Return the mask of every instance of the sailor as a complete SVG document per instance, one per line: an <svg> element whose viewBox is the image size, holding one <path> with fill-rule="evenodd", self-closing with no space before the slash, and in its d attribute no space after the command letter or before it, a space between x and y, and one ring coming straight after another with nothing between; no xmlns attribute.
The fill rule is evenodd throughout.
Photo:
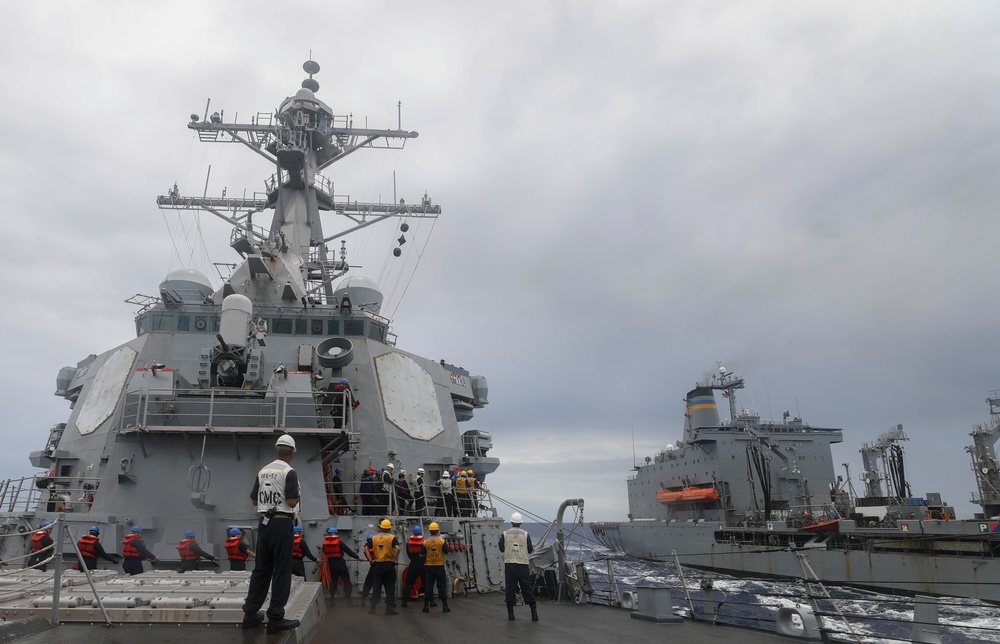
<svg viewBox="0 0 1000 644"><path fill-rule="evenodd" d="M231 571L246 571L246 560L255 556L254 552L250 550L243 538L241 529L235 527L230 529L228 538L225 543L225 547L228 557Z"/></svg>
<svg viewBox="0 0 1000 644"><path fill-rule="evenodd" d="M389 515L390 514L398 514L398 509L392 498L394 487L393 475L394 471L394 465L390 463L386 465L381 476L381 487L377 511L381 514Z"/></svg>
<svg viewBox="0 0 1000 644"><path fill-rule="evenodd" d="M398 514L410 514L411 509L410 504L412 497L409 485L406 479L406 470L401 470L395 482L395 495L397 500L398 510Z"/></svg>
<svg viewBox="0 0 1000 644"><path fill-rule="evenodd" d="M453 517L457 516L457 506L454 491L452 477L447 470L443 472L439 484L442 497L444 516Z"/></svg>
<svg viewBox="0 0 1000 644"><path fill-rule="evenodd" d="M195 539L196 533L192 530L187 530L184 534L184 538L176 546L181 560L179 572L198 570L198 562L200 558L215 562L220 559L202 550Z"/></svg>
<svg viewBox="0 0 1000 644"><path fill-rule="evenodd" d="M335 429L341 429L349 426L350 410L357 406L352 400L352 394L349 382L346 378L342 378L338 381L331 383L328 388L328 399L332 407L330 414L333 418L333 425Z"/></svg>
<svg viewBox="0 0 1000 644"><path fill-rule="evenodd" d="M406 547L409 563L405 573L406 577L401 596L401 607L407 607L408 601L419 579L421 586L425 586L424 576L426 561L426 555L423 547L424 539L420 524L412 527L412 534L407 542Z"/></svg>
<svg viewBox="0 0 1000 644"><path fill-rule="evenodd" d="M425 471L422 467L417 469L417 473L411 493L413 500L413 513L422 517L426 509L426 501L424 487L424 479Z"/></svg>
<svg viewBox="0 0 1000 644"><path fill-rule="evenodd" d="M392 523L387 519L383 519L379 525L380 531L368 539L366 545L371 549L373 557L373 583L371 603L368 613L375 614L381 591L385 589L386 603L385 615L394 615L398 614L395 608L395 595L396 567L400 550L400 545L395 535L391 533Z"/></svg>
<svg viewBox="0 0 1000 644"><path fill-rule="evenodd" d="M459 516L466 517L471 510L471 505L469 501L469 496L467 475L467 471L462 470L454 481L454 485L458 506Z"/></svg>
<svg viewBox="0 0 1000 644"><path fill-rule="evenodd" d="M375 504L375 469L370 467L363 471L359 488L361 507L361 514L367 516L371 514Z"/></svg>
<svg viewBox="0 0 1000 644"><path fill-rule="evenodd" d="M514 620L515 595L519 586L525 604L531 608L531 621L538 621L538 617L535 598L533 594L529 568L529 554L533 552L533 548L530 536L525 530L521 529L522 517L520 513L514 512L510 519L512 527L503 533L499 542L499 548L503 555L505 575L506 601L508 616L508 620Z"/></svg>
<svg viewBox="0 0 1000 644"><path fill-rule="evenodd" d="M289 464L295 453L295 441L287 434L282 434L275 443L276 460L266 465L259 471L250 495L250 500L259 514L257 562L251 575L248 593L243 608L244 614L242 628L252 628L264 622L264 615L258 612L268 595L268 586L271 586L270 602L266 612L268 620L267 632L272 634L298 628L300 621L285 619L285 606L290 595L292 562L293 528L301 493L297 473Z"/></svg>
<svg viewBox="0 0 1000 644"><path fill-rule="evenodd" d="M358 561L362 560L355 552L345 544L341 542L337 528L329 527L322 545L322 549L330 575L331 607L335 606L338 584L342 582L344 587L345 605L351 607L351 596L352 584L345 559L345 555L349 556Z"/></svg>
<svg viewBox="0 0 1000 644"><path fill-rule="evenodd" d="M348 502L344 492L343 481L341 475L343 470L339 467L334 469L334 475L332 479L332 490L334 495L335 511L336 515L343 515L347 509Z"/></svg>
<svg viewBox="0 0 1000 644"><path fill-rule="evenodd" d="M469 496L468 503L468 516L477 517L479 506L479 491L483 487L475 477L475 473L472 469L468 469L466 479L466 488Z"/></svg>
<svg viewBox="0 0 1000 644"><path fill-rule="evenodd" d="M122 541L123 549L123 571L130 575L142 574L144 571L143 560L156 561L160 561L160 559L147 549L142 538L143 530L141 526L136 525L131 528L130 534L125 537Z"/></svg>
<svg viewBox="0 0 1000 644"><path fill-rule="evenodd" d="M99 540L100 530L96 524L89 528L88 534L81 536L77 543L84 564L87 570L93 570L97 568L97 559L101 558L113 563L117 563L116 559L107 554Z"/></svg>
<svg viewBox="0 0 1000 644"><path fill-rule="evenodd" d="M304 539L302 526L295 526L294 530L292 550L292 574L300 577L305 578L304 558L309 558L314 564L318 562Z"/></svg>
<svg viewBox="0 0 1000 644"><path fill-rule="evenodd" d="M447 599L447 576L445 568L445 555L450 552L447 542L439 533L439 525L436 521L428 525L430 536L422 542L425 553L426 561L424 584L424 604L422 612L429 613L429 608L435 606L434 598L435 584L443 605L443 613L450 612Z"/></svg>
<svg viewBox="0 0 1000 644"><path fill-rule="evenodd" d="M52 557L52 547L54 542L51 536L52 526L52 522L46 521L41 524L39 529L32 534L30 549L31 553L26 563L26 568L34 568L43 572L47 570L47 563L40 563Z"/></svg>

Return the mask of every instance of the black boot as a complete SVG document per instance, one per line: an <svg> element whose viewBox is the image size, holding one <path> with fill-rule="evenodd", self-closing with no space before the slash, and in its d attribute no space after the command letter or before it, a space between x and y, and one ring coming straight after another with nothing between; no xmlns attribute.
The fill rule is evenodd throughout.
<svg viewBox="0 0 1000 644"><path fill-rule="evenodd" d="M446 600L442 600L443 606L443 608L442 613L447 613L451 612L451 610Z"/></svg>
<svg viewBox="0 0 1000 644"><path fill-rule="evenodd" d="M369 615L373 615L376 614L376 608L377 604L373 601L370 605L368 612Z"/></svg>
<svg viewBox="0 0 1000 644"><path fill-rule="evenodd" d="M384 614L388 616L396 615L399 613L398 612L393 605L387 605Z"/></svg>
<svg viewBox="0 0 1000 644"><path fill-rule="evenodd" d="M426 603L425 603L422 610L423 613L429 613L429 605Z"/></svg>
<svg viewBox="0 0 1000 644"><path fill-rule="evenodd" d="M538 616L536 607L535 603L530 606L531 612L531 620L535 622L539 621L538 620Z"/></svg>
<svg viewBox="0 0 1000 644"><path fill-rule="evenodd" d="M361 596L360 607L363 607L362 608L366 606L368 602L368 597L364 595Z"/></svg>
<svg viewBox="0 0 1000 644"><path fill-rule="evenodd" d="M408 605L406 597L402 598L400 603L401 607L406 608Z"/></svg>
<svg viewBox="0 0 1000 644"><path fill-rule="evenodd" d="M513 606L508 605L507 608L507 612L508 620L513 621L515 620L514 609L513 611Z"/></svg>

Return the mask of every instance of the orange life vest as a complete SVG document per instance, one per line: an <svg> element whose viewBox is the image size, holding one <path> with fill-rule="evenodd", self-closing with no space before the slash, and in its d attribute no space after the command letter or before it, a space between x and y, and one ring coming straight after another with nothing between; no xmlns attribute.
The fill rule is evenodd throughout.
<svg viewBox="0 0 1000 644"><path fill-rule="evenodd" d="M305 557L302 548L303 536L297 533L294 537L292 554L293 558L302 559Z"/></svg>
<svg viewBox="0 0 1000 644"><path fill-rule="evenodd" d="M423 552L423 548L424 538L419 535L412 535L407 542L407 554L412 556L415 555L421 555Z"/></svg>
<svg viewBox="0 0 1000 644"><path fill-rule="evenodd" d="M180 541L176 547L182 561L195 561L200 557L192 550L192 546L197 546L197 542L192 538L185 538Z"/></svg>
<svg viewBox="0 0 1000 644"><path fill-rule="evenodd" d="M125 537L122 542L123 546L123 557L138 558L142 556L134 544L136 540L142 541L138 534L133 533Z"/></svg>
<svg viewBox="0 0 1000 644"><path fill-rule="evenodd" d="M78 545L81 555L86 558L97 559L98 556L95 545L99 541L99 537L89 534L88 534L81 537L78 542Z"/></svg>
<svg viewBox="0 0 1000 644"><path fill-rule="evenodd" d="M31 553L37 552L41 550L45 547L41 541L48 535L44 532L39 532L32 535L31 542Z"/></svg>
<svg viewBox="0 0 1000 644"><path fill-rule="evenodd" d="M241 550L242 536L238 535L227 538L225 544L225 548L228 554L229 560L243 561L247 560L250 554L245 550Z"/></svg>
<svg viewBox="0 0 1000 644"><path fill-rule="evenodd" d="M324 538L323 545L323 551L328 559L335 558L343 558L344 554L341 548L339 535L329 535Z"/></svg>

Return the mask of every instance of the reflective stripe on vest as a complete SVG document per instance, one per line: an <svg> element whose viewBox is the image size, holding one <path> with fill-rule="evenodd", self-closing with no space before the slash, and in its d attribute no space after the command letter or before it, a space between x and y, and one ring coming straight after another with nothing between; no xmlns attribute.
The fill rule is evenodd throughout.
<svg viewBox="0 0 1000 644"><path fill-rule="evenodd" d="M258 474L257 513L264 513L272 509L282 513L295 514L295 509L287 505L285 494L287 474L293 469L287 462L276 460L263 468Z"/></svg>
<svg viewBox="0 0 1000 644"><path fill-rule="evenodd" d="M131 557L136 558L141 556L140 552L133 544L134 541L141 540L137 534L130 534L124 538L122 542L123 546L123 550L122 552L124 557Z"/></svg>
<svg viewBox="0 0 1000 644"><path fill-rule="evenodd" d="M176 547L182 561L193 561L198 559L198 555L193 552L191 548L197 545L197 542L191 538L185 538L179 542L179 543Z"/></svg>
<svg viewBox="0 0 1000 644"><path fill-rule="evenodd" d="M423 546L426 552L426 566L443 566L445 562L444 552L443 552L445 541L441 536L436 537L430 537L423 542Z"/></svg>
<svg viewBox="0 0 1000 644"><path fill-rule="evenodd" d="M416 535L410 537L407 543L407 555L420 555L423 551L423 544L424 540L422 536Z"/></svg>
<svg viewBox="0 0 1000 644"><path fill-rule="evenodd" d="M98 556L95 545L100 540L96 536L89 534L82 536L79 540L78 545L81 555L87 558L96 559Z"/></svg>
<svg viewBox="0 0 1000 644"><path fill-rule="evenodd" d="M324 553L328 559L337 558L343 558L344 554L341 548L339 535L327 535L324 539L322 547Z"/></svg>
<svg viewBox="0 0 1000 644"><path fill-rule="evenodd" d="M395 538L393 534L389 533L380 533L372 536L373 552L375 562L389 562L393 561L394 555L393 541Z"/></svg>
<svg viewBox="0 0 1000 644"><path fill-rule="evenodd" d="M245 550L241 550L242 540L242 536L238 535L227 538L225 546L229 560L244 561L249 558L249 553Z"/></svg>
<svg viewBox="0 0 1000 644"><path fill-rule="evenodd" d="M503 563L522 564L529 564L529 554L527 548L527 532L519 528L511 528L503 533L505 546L503 554Z"/></svg>

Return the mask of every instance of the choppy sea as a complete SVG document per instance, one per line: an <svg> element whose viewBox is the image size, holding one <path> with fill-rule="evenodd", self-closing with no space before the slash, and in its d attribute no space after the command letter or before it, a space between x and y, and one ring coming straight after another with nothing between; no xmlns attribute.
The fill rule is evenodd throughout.
<svg viewBox="0 0 1000 644"><path fill-rule="evenodd" d="M581 599L595 603L615 603L628 591L634 593L636 586L686 587L698 617L702 617L703 583L710 581L719 605L717 622L774 631L777 611L783 607L809 607L805 585L801 582L751 579L682 567L683 584L675 564L643 560L612 552L595 540L587 526L564 526L567 561L584 563L595 594ZM819 604L823 626L830 631L832 641L879 643L910 642L913 634L914 598L827 585L830 600L821 600ZM959 598L938 598L939 633L943 642L961 644L1000 641L1000 606L976 600ZM536 544L543 540L551 543L556 537L547 524L526 524L525 528ZM674 601L678 614L690 616L686 601Z"/></svg>

